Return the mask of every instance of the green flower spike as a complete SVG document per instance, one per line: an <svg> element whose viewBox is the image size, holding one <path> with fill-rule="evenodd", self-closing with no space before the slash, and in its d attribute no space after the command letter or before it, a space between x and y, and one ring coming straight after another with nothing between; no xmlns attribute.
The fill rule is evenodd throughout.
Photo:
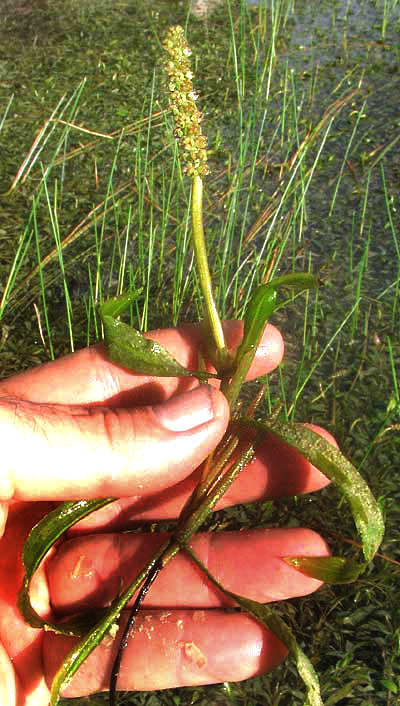
<svg viewBox="0 0 400 706"><path fill-rule="evenodd" d="M182 149L182 157L185 164L184 171L190 176L196 176L203 177L209 173L207 162L207 139L202 133L201 127L202 115L195 103L198 97L193 88L190 58L191 52L186 40L183 28L179 26L174 26L169 29L163 45L169 57L165 63L165 68L169 78L168 86L171 99L170 107L174 115L175 121L175 136L180 142Z"/></svg>
<svg viewBox="0 0 400 706"><path fill-rule="evenodd" d="M201 125L202 116L196 105L197 95L194 91L192 81L193 76L189 59L191 51L186 40L183 28L179 26L174 26L169 29L163 45L168 57L165 63L171 100L170 106L175 120L175 135L181 147L181 156L184 163L184 170L192 179L192 240L200 287L202 293L208 340L209 356L219 374L230 365L229 355L225 345L224 335L214 296L208 262L206 245L203 228L202 202L203 186L203 177L209 173L207 162L207 138L202 134Z"/></svg>

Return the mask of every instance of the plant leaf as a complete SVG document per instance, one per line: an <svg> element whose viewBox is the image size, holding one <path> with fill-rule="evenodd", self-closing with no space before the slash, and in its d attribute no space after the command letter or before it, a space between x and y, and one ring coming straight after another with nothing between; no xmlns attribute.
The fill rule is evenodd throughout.
<svg viewBox="0 0 400 706"><path fill-rule="evenodd" d="M232 407L236 401L243 383L254 357L266 324L278 305L277 300L277 289L288 287L297 292L318 286L318 280L313 274L299 273L276 278L267 284L263 284L256 288L251 297L244 316L244 327L243 338L232 364L232 378L227 387L221 387Z"/></svg>
<svg viewBox="0 0 400 706"><path fill-rule="evenodd" d="M244 318L244 328L243 339L237 353L236 362L239 363L248 350L256 349L266 324L272 314L277 306L277 289L288 287L296 292L300 292L306 289L318 287L318 280L314 275L306 273L299 273L297 274L287 275L275 278L267 284L263 284L256 288L247 306Z"/></svg>
<svg viewBox="0 0 400 706"><path fill-rule="evenodd" d="M62 691L70 682L78 669L91 653L101 642L105 636L117 622L122 608L118 599L108 610L106 615L82 638L79 641L68 654L61 667L58 671L52 683L50 698L50 706L55 706L58 704Z"/></svg>
<svg viewBox="0 0 400 706"><path fill-rule="evenodd" d="M294 659L299 673L307 689L307 698L305 706L323 706L320 691L318 677L309 659L301 649L298 644L295 636L283 619L272 610L269 606L235 593L228 590L210 573L208 569L188 545L184 548L191 558L214 584L226 595L233 600L246 612L254 617L257 621L263 625L282 641L288 649L290 656Z"/></svg>
<svg viewBox="0 0 400 706"><path fill-rule="evenodd" d="M140 374L161 377L195 377L202 381L218 376L204 371L191 371L183 366L164 348L157 342L148 338L132 327L120 321L116 316L123 312L132 301L134 296L128 293L112 300L108 300L99 307L99 311L104 330L104 342L108 358L113 362Z"/></svg>
<svg viewBox="0 0 400 706"><path fill-rule="evenodd" d="M347 584L355 581L358 577L366 568L366 564L360 564L354 561L339 557L325 556L318 557L306 556L301 557L283 557L283 560L289 565L305 575L327 583L338 584Z"/></svg>
<svg viewBox="0 0 400 706"><path fill-rule="evenodd" d="M248 351L255 350L268 320L276 307L277 295L277 291L271 284L258 286L252 295L247 307L244 318L244 330L242 342L238 349L235 363L239 366L241 361Z"/></svg>
<svg viewBox="0 0 400 706"><path fill-rule="evenodd" d="M330 479L336 483L348 501L351 507L355 523L362 540L365 560L369 562L375 554L382 540L384 532L384 524L381 511L366 482L355 468L338 449L317 433L301 424L272 420L262 423L244 419L244 423L257 428L262 428L276 435L286 443L294 447L308 460Z"/></svg>
<svg viewBox="0 0 400 706"><path fill-rule="evenodd" d="M310 289L318 287L321 283L321 279L317 276L310 273L292 273L294 274L283 275L275 278L269 282L266 286L272 286L276 289L285 288L287 287L297 293Z"/></svg>
<svg viewBox="0 0 400 706"><path fill-rule="evenodd" d="M115 498L72 501L62 503L40 520L32 529L25 543L22 557L25 573L18 599L18 607L26 622L33 627L50 629L67 634L75 634L79 629L80 622L74 621L60 625L54 624L42 619L34 609L30 601L29 592L32 577L49 550L64 532L86 516L112 502Z"/></svg>
<svg viewBox="0 0 400 706"><path fill-rule="evenodd" d="M73 648L67 656L53 681L50 702L50 706L56 706L59 700L61 692L69 683L80 666L90 654L101 642L109 630L117 623L120 613L135 592L142 584L160 557L165 561L170 559L181 549L181 543L190 538L213 508L219 498L237 475L249 462L253 454L253 446L249 443L239 456L229 468L225 477L221 478L211 494L211 498L206 498L197 510L183 524L164 546L160 548L149 563L119 597L117 597L111 606L105 610L101 618Z"/></svg>
<svg viewBox="0 0 400 706"><path fill-rule="evenodd" d="M101 318L104 316L110 316L113 318L119 317L127 308L137 300L141 293L143 288L130 291L104 301L99 307L99 311Z"/></svg>
<svg viewBox="0 0 400 706"><path fill-rule="evenodd" d="M100 643L113 627L118 624L120 614L135 592L141 585L155 564L162 553L166 545L164 545L152 559L121 594L115 598L111 605L105 610L100 620L78 641L67 655L62 665L58 671L52 683L49 706L55 706L58 704L62 691L70 682L81 665Z"/></svg>
<svg viewBox="0 0 400 706"><path fill-rule="evenodd" d="M290 656L294 659L300 676L305 684L307 691L307 697L306 704L310 706L324 706L321 697L318 677L310 660L301 649L293 632L279 615L273 612L269 606L236 594L229 593L231 598L237 602L244 610L255 618L268 629L285 644L289 651Z"/></svg>

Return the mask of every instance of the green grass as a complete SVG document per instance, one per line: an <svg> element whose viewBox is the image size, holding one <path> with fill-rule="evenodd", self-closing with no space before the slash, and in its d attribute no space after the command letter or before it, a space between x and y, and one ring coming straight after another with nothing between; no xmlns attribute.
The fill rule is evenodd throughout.
<svg viewBox="0 0 400 706"><path fill-rule="evenodd" d="M362 1L354 18L349 3L342 17L332 1L322 2L319 21L306 2L282 0L251 10L235 2L218 10L203 23L189 16L187 2L79 2L64 0L27 14L0 14L1 84L0 145L2 152L1 192L13 191L0 200L1 224L0 284L1 370L3 376L99 340L96 302L131 285L145 288L131 321L143 329L170 322L195 320L201 309L190 251L190 184L183 176L174 144L160 64L160 39L170 23L186 24L196 63L196 82L209 140L212 175L206 180L205 225L212 255L213 276L223 316L239 316L249 288L276 272L323 270L326 285L315 295L301 296L274 317L287 339L285 364L268 379L266 406L272 407L283 398L287 417L321 424L334 433L343 451L361 469L385 511L387 528L381 556L357 584L341 587L325 587L314 596L285 603L282 610L319 670L325 704L395 706L400 690L400 618L397 591L399 572L399 448L400 398L399 290L400 286L398 120L399 3ZM242 507L216 514L212 524L229 527L306 524L326 537L335 553L353 556L355 534L349 512L330 488L315 496ZM299 679L289 662L270 675L239 684L121 696L121 704L144 705L228 704L252 706L301 706L302 692ZM77 701L92 706L106 703L103 695Z"/></svg>

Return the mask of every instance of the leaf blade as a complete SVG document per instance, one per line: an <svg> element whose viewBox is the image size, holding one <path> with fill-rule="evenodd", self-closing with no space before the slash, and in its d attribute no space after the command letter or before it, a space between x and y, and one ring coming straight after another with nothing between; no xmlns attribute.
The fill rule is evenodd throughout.
<svg viewBox="0 0 400 706"><path fill-rule="evenodd" d="M262 284L256 288L249 301L244 318L244 328L243 339L237 354L237 361L240 361L242 357L246 354L246 351L257 347L261 336L268 320L277 306L277 289L288 287L297 293L310 288L314 288L318 286L318 280L314 275L306 273L296 273L298 274L286 275L275 278L267 284Z"/></svg>
<svg viewBox="0 0 400 706"><path fill-rule="evenodd" d="M232 364L232 374L230 382L226 385L222 385L221 390L224 392L232 408L237 399L242 385L250 368L266 325L270 317L278 306L277 289L288 287L297 292L318 286L318 280L314 275L306 273L297 274L287 275L273 279L267 284L261 284L252 294L244 315L244 327L243 338Z"/></svg>
<svg viewBox="0 0 400 706"><path fill-rule="evenodd" d="M303 574L310 577L327 583L336 584L345 584L354 582L365 569L366 565L340 557L334 556L322 556L318 557L306 556L300 556L296 557L283 557L283 561Z"/></svg>
<svg viewBox="0 0 400 706"><path fill-rule="evenodd" d="M105 300L99 307L100 317L107 316L114 318L118 317L131 305L138 299L144 288L140 288L135 290L125 292L115 297Z"/></svg>
<svg viewBox="0 0 400 706"><path fill-rule="evenodd" d="M296 637L284 620L267 605L241 595L232 592L225 588L213 575L203 563L195 554L191 548L187 545L183 547L195 563L218 588L226 595L233 600L246 612L251 615L283 642L288 649L290 656L294 659L299 673L306 687L307 694L305 706L324 706L321 697L318 677L310 660L301 649L297 642Z"/></svg>
<svg viewBox="0 0 400 706"><path fill-rule="evenodd" d="M264 429L276 435L286 443L294 447L308 460L330 479L336 483L349 503L352 510L354 520L363 544L363 553L367 563L372 559L381 543L384 532L384 524L382 514L379 507L366 482L353 465L338 449L314 431L298 423L283 422L278 420L270 420L264 423L245 420L245 423Z"/></svg>
<svg viewBox="0 0 400 706"><path fill-rule="evenodd" d="M208 378L217 378L216 374L203 371L191 371L183 366L164 348L156 341L145 336L137 330L114 317L100 313L104 330L104 342L107 355L111 361L138 374L162 377L195 377L205 382Z"/></svg>
<svg viewBox="0 0 400 706"><path fill-rule="evenodd" d="M36 570L51 548L64 532L86 516L112 502L116 499L115 498L69 501L62 503L40 520L32 529L25 543L22 558L24 569L24 576L22 585L18 598L18 607L25 620L33 627L50 629L67 634L75 634L77 627L74 621L74 628L69 628L67 623L62 626L44 620L34 609L31 603L29 593L31 581Z"/></svg>
<svg viewBox="0 0 400 706"><path fill-rule="evenodd" d="M114 625L118 625L120 614L135 592L141 585L154 566L164 550L166 545L163 545L154 556L122 593L116 597L110 606L106 609L98 622L78 641L67 655L52 682L49 706L57 706L63 689L68 685L79 668L87 658L101 642Z"/></svg>

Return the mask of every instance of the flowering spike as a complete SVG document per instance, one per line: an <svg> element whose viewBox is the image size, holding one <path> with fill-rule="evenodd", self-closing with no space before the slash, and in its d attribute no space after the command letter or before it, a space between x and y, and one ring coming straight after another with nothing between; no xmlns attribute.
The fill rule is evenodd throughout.
<svg viewBox="0 0 400 706"><path fill-rule="evenodd" d="M196 104L199 95L194 91L192 81L193 76L189 59L191 52L186 40L183 28L179 26L174 26L169 29L163 45L169 56L165 63L165 69L169 76L168 87L170 92L171 102L170 106L175 118L175 136L181 144L183 153L183 160L185 164L184 171L190 176L196 176L203 177L209 173L207 162L207 138L202 134L201 127L202 116Z"/></svg>

